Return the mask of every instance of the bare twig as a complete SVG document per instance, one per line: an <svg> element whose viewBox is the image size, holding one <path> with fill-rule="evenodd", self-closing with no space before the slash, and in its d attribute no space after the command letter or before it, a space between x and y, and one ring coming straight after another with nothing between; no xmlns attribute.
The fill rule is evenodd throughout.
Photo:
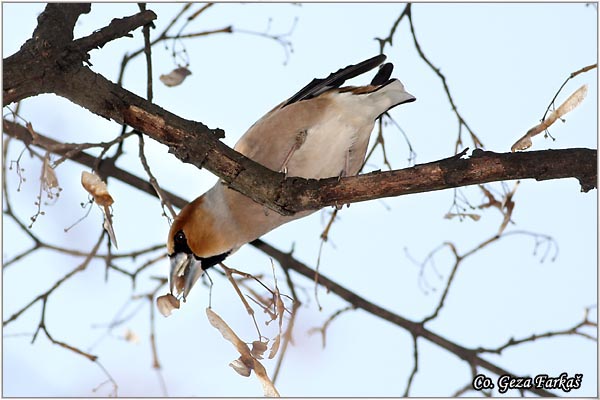
<svg viewBox="0 0 600 400"><path fill-rule="evenodd" d="M547 115L554 106L556 100L558 96L567 83L572 79L579 75L579 74L587 72L593 69L597 68L597 64L593 64L582 68L576 71L571 73L568 78L564 81L557 91L552 99L549 104L540 121L541 122L545 120Z"/></svg>
<svg viewBox="0 0 600 400"><path fill-rule="evenodd" d="M112 390L110 395L108 396L117 397L118 395L118 384L105 367L97 360L95 362L107 377L108 379L92 390L95 392L103 385L109 382L112 386Z"/></svg>
<svg viewBox="0 0 600 400"><path fill-rule="evenodd" d="M418 371L418 365L419 367L418 360L419 359L418 352L418 340L417 336L413 335L413 368L409 376L403 397L408 397L409 395L410 390L415 376Z"/></svg>
<svg viewBox="0 0 600 400"><path fill-rule="evenodd" d="M365 310L371 314L397 325L407 330L412 334L425 339L447 350L472 365L482 367L495 374L501 375L506 374L516 376L495 364L480 357L473 351L446 339L429 330L419 323L411 321L371 302L348 289L334 282L322 274L318 278L320 284L358 308ZM251 244L264 252L279 262L282 267L293 270L310 279L314 277L315 271L287 254L276 249L261 240L255 240ZM545 389L531 388L531 392L544 397L554 397L555 395Z"/></svg>
<svg viewBox="0 0 600 400"><path fill-rule="evenodd" d="M405 7L397 19L393 24L387 37L385 38L375 38L376 41L378 41L380 48L380 53L383 54L385 49L386 44L393 45L393 38L398 27L403 18L407 16L410 13L411 5L409 2Z"/></svg>
<svg viewBox="0 0 600 400"><path fill-rule="evenodd" d="M326 336L327 330L332 322L344 313L348 311L355 310L357 307L353 305L350 305L338 310L331 315L324 323L321 327L317 327L311 328L308 332L309 334L320 333L322 340L322 347L325 348L326 346Z"/></svg>
<svg viewBox="0 0 600 400"><path fill-rule="evenodd" d="M590 327L597 331L598 323L590 320L590 312L591 308L586 308L585 311L583 320L569 328L562 330L550 331L539 334L533 334L527 337L520 339L511 338L504 344L495 348L489 348L479 347L474 350L478 353L488 353L501 354L505 349L519 345L524 343L533 342L537 340L558 336L573 335L582 337L594 341L598 341L597 337L581 330L583 327Z"/></svg>
<svg viewBox="0 0 600 400"><path fill-rule="evenodd" d="M249 274L230 268L226 266L222 263L220 263L221 268L223 269L228 279L232 285L238 296L242 302L247 312L251 317L253 321L258 334L259 340L263 339L263 335L262 335L254 314L254 309L249 305L241 291L238 285L233 277L233 274L238 274L244 277L254 279L262 285L264 286L261 281ZM266 287L270 292L270 289Z"/></svg>
<svg viewBox="0 0 600 400"><path fill-rule="evenodd" d="M293 22L288 32L281 34L274 34L270 33L271 23L271 19L269 19L267 28L262 32L248 30L236 28L232 28L232 31L236 33L241 33L266 38L274 41L279 44L282 48L285 55L285 59L283 63L285 65L288 63L291 53L293 53L293 47L292 42L288 38L292 35L298 21L298 18L296 17Z"/></svg>
<svg viewBox="0 0 600 400"><path fill-rule="evenodd" d="M152 69L151 45L150 40L150 27L155 25L146 24L143 26L144 46L144 52L146 60L147 86L147 94L146 96L147 100L151 102L153 99ZM139 3L140 11L144 12L146 9L146 3Z"/></svg>
<svg viewBox="0 0 600 400"><path fill-rule="evenodd" d="M416 50L425 63L430 67L441 80L449 102L454 113L457 118L459 125L458 136L455 147L455 155L459 152L460 148L463 144L462 139L462 128L464 127L470 135L474 147L479 148L484 148L483 144L474 132L469 126L459 112L452 96L445 76L441 73L439 68L433 65L433 64L425 55L416 37L412 13L411 5L409 2L405 11L407 15L411 32Z"/></svg>
<svg viewBox="0 0 600 400"><path fill-rule="evenodd" d="M164 194L151 170L146 158L144 150L144 140L143 136L140 132L138 135L139 141L139 157L146 172L149 178L150 183L156 192L157 195L161 201L161 205L163 208L163 215L165 215L169 221L177 215L173 208L172 204L169 200ZM170 214L170 218L165 212L164 207L168 207L167 208Z"/></svg>
<svg viewBox="0 0 600 400"><path fill-rule="evenodd" d="M273 382L275 383L280 372L284 357L286 356L289 344L293 342L292 338L293 330L297 314L300 308L301 304L296 292L294 283L287 269L283 269L286 278L286 282L292 297L292 308L287 326L283 335L283 340L273 375Z"/></svg>
<svg viewBox="0 0 600 400"><path fill-rule="evenodd" d="M93 256L98 250L101 243L105 235L105 231L103 230L96 244L88 254L83 262L70 272L57 281L46 291L36 297L29 303L13 314L13 315L3 322L3 327L14 321L24 312L39 301L43 301L45 303L50 294L54 292L59 287L73 276L78 273L86 269L88 265L93 258Z"/></svg>

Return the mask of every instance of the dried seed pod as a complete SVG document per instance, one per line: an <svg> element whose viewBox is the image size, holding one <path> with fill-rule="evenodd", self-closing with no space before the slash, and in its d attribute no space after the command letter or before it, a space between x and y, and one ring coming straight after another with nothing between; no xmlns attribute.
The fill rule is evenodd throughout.
<svg viewBox="0 0 600 400"><path fill-rule="evenodd" d="M164 74L160 75L159 79L164 84L169 87L178 86L184 81L187 76L191 75L191 71L185 67L180 67L175 69L168 74Z"/></svg>
<svg viewBox="0 0 600 400"><path fill-rule="evenodd" d="M264 353L267 349L267 343L260 341L253 341L252 344L251 354L256 358L259 359L263 359L263 355Z"/></svg>
<svg viewBox="0 0 600 400"><path fill-rule="evenodd" d="M111 241L118 249L118 246L112 222L111 213L109 207L115 202L108 191L106 183L104 182L95 174L84 171L82 172L81 183L85 190L93 196L95 202L102 208L105 218L103 226L109 235Z"/></svg>
<svg viewBox="0 0 600 400"><path fill-rule="evenodd" d="M157 307L160 313L165 317L170 316L173 310L180 308L180 301L176 297L169 293L158 297L156 301L157 303Z"/></svg>
<svg viewBox="0 0 600 400"><path fill-rule="evenodd" d="M510 147L512 152L524 150L532 146L532 142L531 138L546 130L548 128L558 119L562 118L566 114L576 108L583 101L587 94L587 85L583 85L572 94L554 111L548 115L546 119L539 124L528 130L526 134Z"/></svg>
<svg viewBox="0 0 600 400"><path fill-rule="evenodd" d="M88 193L90 193L93 197L95 202L99 205L105 207L111 206L114 202L113 198L108 191L106 183L101 180L96 174L85 171L82 172L81 181L82 185Z"/></svg>
<svg viewBox="0 0 600 400"><path fill-rule="evenodd" d="M245 365L241 358L241 357L231 362L229 365L231 367L239 374L245 377L249 377L251 373L251 368Z"/></svg>

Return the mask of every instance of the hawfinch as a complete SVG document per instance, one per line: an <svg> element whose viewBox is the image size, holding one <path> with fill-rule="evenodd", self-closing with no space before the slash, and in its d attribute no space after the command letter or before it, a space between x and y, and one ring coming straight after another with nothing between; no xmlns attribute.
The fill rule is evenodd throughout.
<svg viewBox="0 0 600 400"><path fill-rule="evenodd" d="M294 176L309 178L339 177L356 175L362 166L375 121L384 113L396 105L414 101L415 97L405 91L403 84L398 79L390 79L393 68L391 62L382 65L370 84L365 86L341 86L345 81L369 71L382 63L387 56L379 55L360 63L343 68L323 79L315 79L291 97L278 105L252 125L234 146L235 150L268 168ZM167 247L171 263L170 288L172 294L185 300L194 284L206 269L221 262L241 246L256 239L282 224L307 215L315 211L300 212L292 216L283 216L269 210L219 181L208 191L184 207L173 222L168 236Z"/></svg>

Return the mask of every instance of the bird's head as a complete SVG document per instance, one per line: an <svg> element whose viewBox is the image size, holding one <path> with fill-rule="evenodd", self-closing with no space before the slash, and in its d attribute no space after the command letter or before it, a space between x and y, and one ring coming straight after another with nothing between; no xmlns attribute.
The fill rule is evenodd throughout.
<svg viewBox="0 0 600 400"><path fill-rule="evenodd" d="M201 276L205 270L223 261L232 251L223 249L223 242L219 233L215 228L214 217L205 203L203 195L184 207L174 221L170 229L167 241L167 250L171 265L170 278L170 290L173 295L183 294L183 299L187 297L192 287Z"/></svg>

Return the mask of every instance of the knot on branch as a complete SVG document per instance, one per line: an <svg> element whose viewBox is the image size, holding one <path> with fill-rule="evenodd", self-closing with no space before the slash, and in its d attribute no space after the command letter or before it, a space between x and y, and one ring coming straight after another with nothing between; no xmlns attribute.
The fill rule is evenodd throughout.
<svg viewBox="0 0 600 400"><path fill-rule="evenodd" d="M222 128L211 129L212 134L219 139L224 139L225 137L225 132ZM205 124L197 123L198 124L202 126L201 130L207 128L203 125Z"/></svg>

